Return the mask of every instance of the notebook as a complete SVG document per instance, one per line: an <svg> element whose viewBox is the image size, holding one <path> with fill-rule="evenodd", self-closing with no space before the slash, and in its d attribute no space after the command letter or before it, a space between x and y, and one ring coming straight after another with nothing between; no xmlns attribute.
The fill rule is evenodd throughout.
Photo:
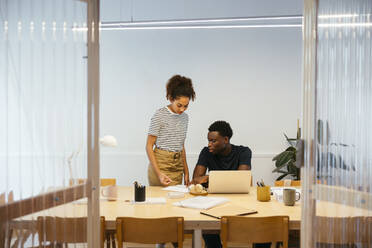
<svg viewBox="0 0 372 248"><path fill-rule="evenodd" d="M219 206L208 210L204 210L199 213L212 217L220 219L223 216L242 216L246 215L253 214L257 213L257 211L252 209L250 209L243 207L231 204L226 204L228 205Z"/></svg>
<svg viewBox="0 0 372 248"><path fill-rule="evenodd" d="M222 171L209 171L209 183L208 192L211 193L249 193L250 188L251 184L251 171L247 170L226 170Z"/></svg>

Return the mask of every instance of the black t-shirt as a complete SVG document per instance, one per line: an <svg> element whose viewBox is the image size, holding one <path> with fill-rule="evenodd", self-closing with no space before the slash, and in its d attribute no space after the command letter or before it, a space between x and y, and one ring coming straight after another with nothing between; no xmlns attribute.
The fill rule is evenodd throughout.
<svg viewBox="0 0 372 248"><path fill-rule="evenodd" d="M243 146L236 146L231 144L232 148L231 152L227 156L215 155L210 152L209 151L208 147L204 147L202 151L200 152L198 161L196 165L201 165L207 167L208 171L217 170L237 170L239 166L243 164L251 166L251 160L252 154L251 150L247 147Z"/></svg>

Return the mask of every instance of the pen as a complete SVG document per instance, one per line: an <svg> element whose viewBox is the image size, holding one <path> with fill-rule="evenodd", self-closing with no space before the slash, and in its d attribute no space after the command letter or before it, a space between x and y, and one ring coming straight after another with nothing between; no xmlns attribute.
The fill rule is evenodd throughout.
<svg viewBox="0 0 372 248"><path fill-rule="evenodd" d="M259 187L263 187L266 186L262 183L264 182L261 182L257 181L258 188Z"/></svg>

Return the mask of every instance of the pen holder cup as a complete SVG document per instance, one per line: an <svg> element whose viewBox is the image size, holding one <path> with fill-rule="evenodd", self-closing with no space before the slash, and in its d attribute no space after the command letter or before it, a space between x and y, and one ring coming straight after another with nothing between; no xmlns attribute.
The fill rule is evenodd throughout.
<svg viewBox="0 0 372 248"><path fill-rule="evenodd" d="M261 187L262 186L258 187L257 188L257 200L259 201L266 202L271 200L270 190L270 186L265 186Z"/></svg>
<svg viewBox="0 0 372 248"><path fill-rule="evenodd" d="M146 187L144 186L138 187L134 186L134 196L135 194L134 198L135 202L141 202L145 201L146 197Z"/></svg>

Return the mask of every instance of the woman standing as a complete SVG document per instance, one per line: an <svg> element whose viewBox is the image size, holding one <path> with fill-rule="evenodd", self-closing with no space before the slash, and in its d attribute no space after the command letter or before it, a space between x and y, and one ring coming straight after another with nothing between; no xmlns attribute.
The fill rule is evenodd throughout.
<svg viewBox="0 0 372 248"><path fill-rule="evenodd" d="M191 79L178 75L174 75L168 82L166 86L166 97L171 104L157 110L151 119L151 122L148 134L146 149L150 164L148 168L148 178L150 186L165 186L182 184L182 176L184 176L184 181L187 186L189 183L189 172L186 160L186 154L184 146L188 124L188 115L184 112L189 106L190 99L194 101L195 95Z"/></svg>

